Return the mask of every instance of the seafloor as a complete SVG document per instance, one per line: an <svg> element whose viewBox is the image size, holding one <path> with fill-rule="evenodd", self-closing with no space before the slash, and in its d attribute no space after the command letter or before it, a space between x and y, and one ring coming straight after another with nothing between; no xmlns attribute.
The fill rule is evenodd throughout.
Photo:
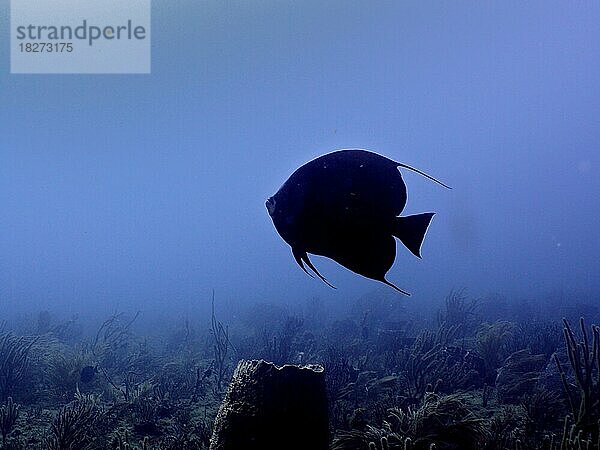
<svg viewBox="0 0 600 450"><path fill-rule="evenodd" d="M594 302L554 297L524 300L492 296L480 299L469 298L464 291L455 291L431 308L411 309L405 299L386 295L369 295L336 309L315 298L298 308L262 303L231 311L152 322L137 314L118 313L97 321L63 317L48 310L9 318L0 332L0 425L3 449L207 449L215 416L238 359L263 359L277 363L322 364L326 369L332 449L599 449L600 389L600 355L599 312Z"/></svg>

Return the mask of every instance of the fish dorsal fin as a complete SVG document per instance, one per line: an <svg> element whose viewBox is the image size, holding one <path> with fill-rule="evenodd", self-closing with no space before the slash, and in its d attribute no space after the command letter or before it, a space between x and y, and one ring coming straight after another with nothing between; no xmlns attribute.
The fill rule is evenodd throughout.
<svg viewBox="0 0 600 450"><path fill-rule="evenodd" d="M402 163L396 162L396 164L400 167L413 171L427 178L444 187L448 189L452 189L451 187L447 185L433 177L427 174L426 173L415 168Z"/></svg>
<svg viewBox="0 0 600 450"><path fill-rule="evenodd" d="M359 151L377 155L395 163L399 167L401 167L415 172L427 178L444 187L448 189L452 189L451 187L422 171L411 166L401 163L394 161L387 157L377 153L370 150L358 148L345 148L334 151L333 153L348 151Z"/></svg>

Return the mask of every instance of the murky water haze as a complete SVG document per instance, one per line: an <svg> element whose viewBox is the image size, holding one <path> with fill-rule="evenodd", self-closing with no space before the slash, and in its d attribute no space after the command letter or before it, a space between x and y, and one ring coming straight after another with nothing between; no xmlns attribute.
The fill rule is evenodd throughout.
<svg viewBox="0 0 600 450"><path fill-rule="evenodd" d="M437 211L423 248L423 260L417 260L401 247L389 278L414 296L396 300L403 303L440 301L454 287L466 286L475 297L493 294L525 298L567 295L595 298L598 288L599 219L598 134L600 51L597 6L538 2L426 7L414 4L351 2L256 3L251 7L241 2L180 2L177 7L156 1L153 7L153 72L147 76L9 76L7 48L0 49L4 69L0 75L0 127L3 137L0 153L0 297L4 311L34 314L40 310L101 317L112 311L144 311L151 315L184 315L208 311L212 288L224 306L268 302L296 305L316 296L335 308L374 290L386 292L386 288L355 275L322 258L315 258L316 266L339 287L334 291L300 271L267 215L264 202L298 166L320 154L340 148L368 148L429 172L454 187L450 192L416 175L403 171L410 195L405 213ZM6 4L0 17L4 37L8 21Z"/></svg>

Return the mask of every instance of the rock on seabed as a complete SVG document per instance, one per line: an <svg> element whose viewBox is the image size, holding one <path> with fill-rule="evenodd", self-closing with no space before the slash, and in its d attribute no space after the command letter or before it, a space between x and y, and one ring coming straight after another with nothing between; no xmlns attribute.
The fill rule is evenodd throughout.
<svg viewBox="0 0 600 450"><path fill-rule="evenodd" d="M209 450L263 450L273 448L298 449L327 450L329 438L328 413L324 368L318 365L308 366L285 365L280 367L264 360L252 361L241 360L238 364L216 418Z"/></svg>

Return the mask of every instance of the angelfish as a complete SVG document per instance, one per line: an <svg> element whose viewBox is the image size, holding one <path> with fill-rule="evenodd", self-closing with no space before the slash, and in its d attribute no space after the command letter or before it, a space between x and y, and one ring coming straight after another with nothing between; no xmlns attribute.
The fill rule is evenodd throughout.
<svg viewBox="0 0 600 450"><path fill-rule="evenodd" d="M396 254L395 236L417 257L421 258L421 246L430 223L435 213L431 212L400 217L407 200L407 190L398 167L414 171L447 188L445 184L417 169L366 150L353 149L336 151L319 157L303 165L294 172L276 193L266 201L266 207L277 231L286 243L290 245L293 256L300 267L311 276L306 267L312 270L323 282L334 288L317 270L308 257L309 253L330 258L353 272L374 280L380 281L406 295L411 295L387 280L386 275L394 262Z"/></svg>

